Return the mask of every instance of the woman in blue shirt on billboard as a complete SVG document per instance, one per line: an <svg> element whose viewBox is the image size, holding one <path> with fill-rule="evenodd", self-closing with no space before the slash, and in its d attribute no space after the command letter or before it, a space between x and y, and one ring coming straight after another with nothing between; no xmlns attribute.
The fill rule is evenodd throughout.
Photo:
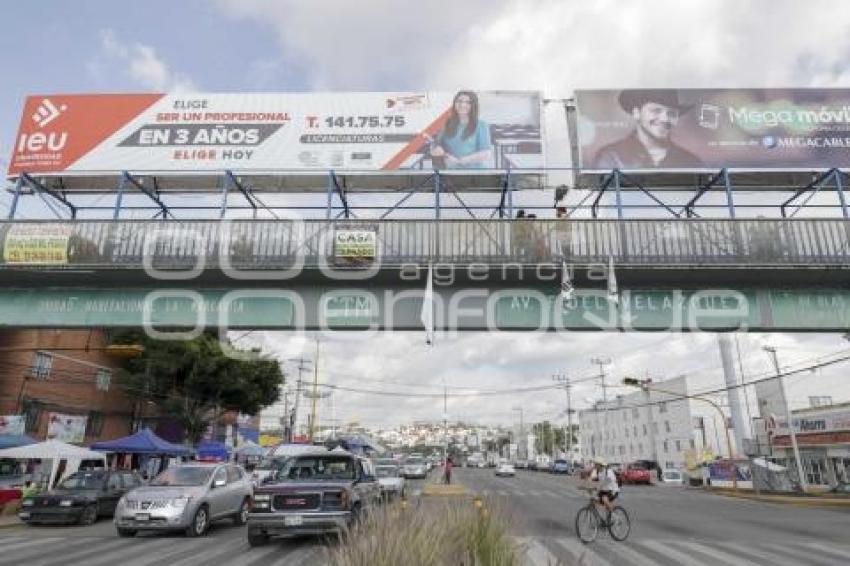
<svg viewBox="0 0 850 566"><path fill-rule="evenodd" d="M477 95L471 91L460 91L454 97L450 117L432 145L430 152L435 168L484 168L488 166L492 158L492 150L489 124L479 119L479 104Z"/></svg>

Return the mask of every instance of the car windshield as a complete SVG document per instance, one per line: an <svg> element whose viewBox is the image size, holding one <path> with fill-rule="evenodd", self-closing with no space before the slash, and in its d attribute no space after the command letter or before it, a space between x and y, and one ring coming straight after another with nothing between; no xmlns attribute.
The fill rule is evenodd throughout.
<svg viewBox="0 0 850 566"><path fill-rule="evenodd" d="M399 474L397 466L376 466L376 473L377 477L382 478L387 478L398 477Z"/></svg>
<svg viewBox="0 0 850 566"><path fill-rule="evenodd" d="M356 477L354 461L347 457L299 457L288 459L275 475L275 479L281 481L316 481L339 480L352 480Z"/></svg>
<svg viewBox="0 0 850 566"><path fill-rule="evenodd" d="M189 466L183 467L172 467L167 469L158 475L151 483L151 485L158 486L197 486L202 485L208 482L214 468L210 467Z"/></svg>
<svg viewBox="0 0 850 566"><path fill-rule="evenodd" d="M255 466L255 470L274 470L280 468L285 463L285 459L281 458L264 458Z"/></svg>
<svg viewBox="0 0 850 566"><path fill-rule="evenodd" d="M419 465L423 464L423 460L419 458L408 458L406 462L407 465Z"/></svg>
<svg viewBox="0 0 850 566"><path fill-rule="evenodd" d="M75 473L63 481L58 487L65 490L85 490L98 489L102 488L104 480L104 476L100 475L96 475L89 473Z"/></svg>
<svg viewBox="0 0 850 566"><path fill-rule="evenodd" d="M556 459L555 464L562 465L566 465L568 462L565 460L557 460Z"/></svg>

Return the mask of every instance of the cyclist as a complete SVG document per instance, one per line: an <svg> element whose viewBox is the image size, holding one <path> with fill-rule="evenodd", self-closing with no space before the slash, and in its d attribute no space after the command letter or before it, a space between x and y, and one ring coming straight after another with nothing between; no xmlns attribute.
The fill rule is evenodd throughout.
<svg viewBox="0 0 850 566"><path fill-rule="evenodd" d="M619 493L619 487L614 470L608 467L606 461L602 458L596 458L593 463L595 469L591 472L590 481L599 481L598 496L598 502L606 508L607 512L606 523L610 522L611 514L615 506L614 502L617 498Z"/></svg>

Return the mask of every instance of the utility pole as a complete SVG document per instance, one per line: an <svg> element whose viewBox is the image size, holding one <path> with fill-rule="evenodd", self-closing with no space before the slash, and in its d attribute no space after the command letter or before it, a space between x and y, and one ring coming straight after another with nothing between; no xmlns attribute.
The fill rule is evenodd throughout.
<svg viewBox="0 0 850 566"><path fill-rule="evenodd" d="M318 391L318 376L319 354L319 340L317 335L316 340L316 354L314 364L314 377L312 401L312 407L309 431L309 440L312 445L316 427L317 415Z"/></svg>
<svg viewBox="0 0 850 566"><path fill-rule="evenodd" d="M524 409L520 406L518 407L513 407L513 411L519 411L520 415L520 424L519 441L517 444L517 456L519 459L520 451L520 447L522 446L522 442L525 441L526 447L527 449L527 441L525 440L524 429ZM524 452L527 460L527 450L523 450L523 454Z"/></svg>
<svg viewBox="0 0 850 566"><path fill-rule="evenodd" d="M568 424L567 434L565 439L567 458L572 463L572 420L571 397L570 391L571 389L571 383L566 375L553 375L553 379L564 387L566 398L566 405Z"/></svg>
<svg viewBox="0 0 850 566"><path fill-rule="evenodd" d="M291 416L290 431L290 435L286 442L292 442L297 432L297 424L298 412L302 388L302 371L309 369L309 364L312 363L311 360L304 358L303 355L298 358L289 359L290 362L297 362L298 377L296 385L295 397Z"/></svg>
<svg viewBox="0 0 850 566"><path fill-rule="evenodd" d="M607 400L607 390L608 386L606 382L605 366L611 364L612 362L611 358L607 357L604 358L598 357L591 358L591 363L599 366L600 372L599 377L603 395L603 424L607 431L607 417L608 413ZM607 456L608 449L607 440L601 452L602 456ZM597 424L598 422L598 412L597 414ZM601 428L599 431L601 438Z"/></svg>
<svg viewBox="0 0 850 566"><path fill-rule="evenodd" d="M779 387L781 398L781 402L784 408L787 425L789 429L793 452L796 463L796 467L802 492L807 492L807 482L804 474L800 457L796 434L788 401L783 378L780 367L776 348L771 346L763 346L762 349L770 354L772 359L779 383Z"/></svg>
<svg viewBox="0 0 850 566"><path fill-rule="evenodd" d="M448 440L447 417L447 387L445 383L445 379L443 379L444 391L444 399L443 422L444 439L443 446L444 450L443 459L444 467L447 463L448 453Z"/></svg>

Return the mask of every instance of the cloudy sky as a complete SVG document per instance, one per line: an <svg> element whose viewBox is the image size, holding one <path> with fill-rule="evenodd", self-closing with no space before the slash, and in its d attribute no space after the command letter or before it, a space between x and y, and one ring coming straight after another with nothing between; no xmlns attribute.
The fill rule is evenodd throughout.
<svg viewBox="0 0 850 566"><path fill-rule="evenodd" d="M26 94L64 92L369 90L540 89L548 98L569 97L575 88L634 87L773 87L850 86L850 6L845 0L641 0L432 0L425 2L322 0L203 0L126 2L54 1L7 3L3 13L6 25L0 39L3 85L0 95L0 165L5 167L16 131L22 101ZM721 380L715 338L705 335L615 335L598 333L548 336L470 334L426 348L417 334L396 334L360 341L339 337L326 339L322 380L396 390L439 391L443 380L450 386L498 389L549 382L552 373L568 371L573 377L591 374L590 357L605 355L615 360L612 372L666 377L700 371L707 383ZM440 418L441 404L429 398L371 398L353 393L337 401L339 416L374 423L395 422L404 418ZM489 422L512 420L512 406L524 405L528 415L555 417L562 409L560 392L524 396L452 399L450 416ZM745 372L756 374L769 368L757 340L778 344L784 364L804 360L848 346L839 336L783 336L742 338ZM846 368L837 368L797 379L790 387L798 405L809 391L850 398L837 384ZM286 358L297 354L303 342L288 336L263 334L259 339ZM575 392L577 406L599 392L588 384ZM0 215L8 205L9 196L0 196Z"/></svg>

